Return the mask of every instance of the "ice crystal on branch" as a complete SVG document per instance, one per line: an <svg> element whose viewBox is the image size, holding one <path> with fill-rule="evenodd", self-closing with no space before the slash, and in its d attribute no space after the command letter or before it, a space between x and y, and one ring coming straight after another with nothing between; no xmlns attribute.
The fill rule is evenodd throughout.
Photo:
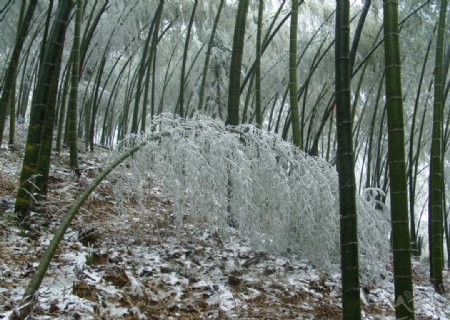
<svg viewBox="0 0 450 320"><path fill-rule="evenodd" d="M231 219L241 236L246 237L255 248L284 254L292 253L308 259L319 268L329 270L339 264L339 210L337 173L331 165L322 159L309 156L289 143L284 141L277 135L260 130L250 124L227 128L223 123L198 114L192 119L182 119L165 113L154 120L155 132L164 133L164 137L149 143L133 156L127 165L131 169L116 172L116 192L122 200L129 196L145 197L147 173L152 175L173 196L178 222L185 213L199 221L205 221L213 228L217 228L224 238L230 230L229 225ZM389 224L387 213L375 209L371 203L359 196L357 203L359 218L360 250L363 268L373 268L369 273L375 277L379 272L379 262L387 262ZM145 135L130 137L121 147L149 138Z"/></svg>

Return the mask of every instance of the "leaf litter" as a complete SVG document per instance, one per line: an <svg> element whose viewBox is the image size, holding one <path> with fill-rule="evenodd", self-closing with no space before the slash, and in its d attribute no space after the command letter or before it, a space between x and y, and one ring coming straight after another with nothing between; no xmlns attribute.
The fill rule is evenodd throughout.
<svg viewBox="0 0 450 320"><path fill-rule="evenodd" d="M171 197L156 185L149 188L145 203L131 200L120 215L112 193L113 181L106 180L87 201L65 236L42 284L32 314L32 319L292 319L342 319L340 275L322 272L307 261L295 256L279 256L252 249L247 241L231 231L229 239L221 239L218 233L201 221L194 221L186 214L181 225L176 221ZM52 165L49 197L45 204L47 223L28 233L15 227L11 220L15 190L21 164L22 151L1 148L0 164L0 319L8 319L18 304L31 277L59 222L76 196L96 175L108 155L105 151L82 155L83 174L80 179L64 168L68 157L67 153L55 157ZM415 301L417 319L450 319L450 305L448 296L437 295L429 283L426 262L414 261ZM361 291L364 319L394 319L392 274L375 287L364 287ZM449 292L448 270L445 283Z"/></svg>

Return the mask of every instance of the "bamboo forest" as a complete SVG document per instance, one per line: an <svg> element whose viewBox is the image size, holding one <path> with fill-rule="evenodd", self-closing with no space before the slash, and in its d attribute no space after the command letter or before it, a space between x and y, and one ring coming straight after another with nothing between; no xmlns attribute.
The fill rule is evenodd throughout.
<svg viewBox="0 0 450 320"><path fill-rule="evenodd" d="M450 73L450 29L448 0L20 0L0 0L0 319L347 319L450 319Z"/></svg>

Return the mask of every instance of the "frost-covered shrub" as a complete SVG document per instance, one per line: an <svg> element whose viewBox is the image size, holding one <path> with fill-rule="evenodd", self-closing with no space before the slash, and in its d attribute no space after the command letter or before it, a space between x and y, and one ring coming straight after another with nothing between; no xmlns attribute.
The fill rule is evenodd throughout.
<svg viewBox="0 0 450 320"><path fill-rule="evenodd" d="M329 270L340 263L338 183L336 170L322 159L311 157L284 141L279 136L259 130L250 124L228 129L223 123L200 115L188 120L168 115L162 115L154 120L155 132L169 132L166 136L150 143L135 154L128 164L132 173L116 172L118 194L142 193L147 174L151 173L172 195L179 220L185 214L216 227L225 238L228 234L230 217L236 224L238 232L256 248L279 253L293 253L308 259L319 268ZM360 197L356 200L359 216L360 251L363 265L374 278L380 273L379 265L387 262L389 224L385 213L375 209L371 203ZM144 136L130 139L134 143L139 139L148 139Z"/></svg>

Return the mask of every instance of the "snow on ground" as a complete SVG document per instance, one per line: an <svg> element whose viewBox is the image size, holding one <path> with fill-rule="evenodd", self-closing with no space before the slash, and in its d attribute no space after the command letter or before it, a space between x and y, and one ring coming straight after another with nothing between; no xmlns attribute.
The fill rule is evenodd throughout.
<svg viewBox="0 0 450 320"><path fill-rule="evenodd" d="M89 199L68 231L42 284L32 315L32 319L245 319L249 318L280 319L341 319L340 275L323 273L298 257L276 256L252 250L245 240L232 235L229 239L220 239L216 230L207 227L200 221L191 221L189 215L185 215L183 226L176 226L171 199L156 186L149 187L146 202L138 205L132 198L126 213L118 215L111 189L113 181L106 181ZM58 223L75 197L98 172L106 155L99 153L83 155L83 177L79 180L66 169L67 154L54 158L52 165L50 194L46 220L51 223L28 234L17 228L10 222L14 193L23 151L2 148L0 157L0 319L8 319L21 298L30 278ZM436 294L429 283L425 264L414 261L416 319L450 319L450 298ZM378 286L364 287L361 291L364 319L394 319L393 304L393 286L389 278ZM446 273L447 289L450 290L448 273Z"/></svg>

